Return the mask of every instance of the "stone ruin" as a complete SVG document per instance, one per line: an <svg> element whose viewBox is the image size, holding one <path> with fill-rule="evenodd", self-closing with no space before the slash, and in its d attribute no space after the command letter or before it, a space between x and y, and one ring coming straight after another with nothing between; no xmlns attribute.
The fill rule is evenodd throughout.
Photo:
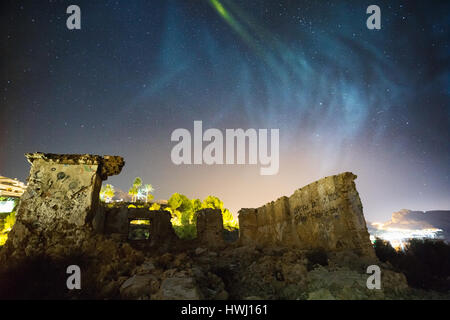
<svg viewBox="0 0 450 320"><path fill-rule="evenodd" d="M82 155L64 155L37 153L31 153L26 156L31 165L28 187L21 199L16 216L17 220L5 246L11 250L36 251L43 250L48 252L61 238L75 248L84 240L96 234L111 235L122 241L126 241L130 222L134 219L148 219L150 223L150 246L163 247L168 250L179 241L170 223L170 214L166 211L150 211L146 209L119 207L108 208L99 204L99 193L102 182L109 176L119 174L124 164L123 157L114 156ZM307 250L320 249L331 251L352 250L361 255L374 257L374 253L364 219L361 202L354 183L355 175L347 172L342 174L324 178L295 191L291 197L284 197L256 209L240 209L239 214L239 245L256 245L267 246L274 245L289 246ZM220 210L205 209L197 212L197 244L209 247L224 246L223 224ZM23 252L27 256L33 252Z"/></svg>
<svg viewBox="0 0 450 320"><path fill-rule="evenodd" d="M112 207L104 207L101 214L105 216L103 225L104 227L103 233L106 234L113 235L119 239L124 240L128 240L130 235L130 222L134 220L149 220L149 232L150 236L147 243L151 246L165 247L168 249L171 245L175 245L177 241L177 237L172 227L171 220L171 216L169 212L164 210L150 210L147 208L129 208L125 206L114 206Z"/></svg>
<svg viewBox="0 0 450 320"><path fill-rule="evenodd" d="M28 186L20 201L16 216L16 222L8 238L7 247L39 252L41 249L50 247L54 245L53 240L59 235L76 244L83 240L85 235L98 227L98 222L96 218L96 212L98 208L100 188L103 180L112 175L119 174L124 164L123 158L116 156L76 155L67 155L36 153L27 153L26 157L31 165L30 174L28 180ZM25 252L25 255L31 255L33 252ZM29 244L24 246L24 242Z"/></svg>
<svg viewBox="0 0 450 320"><path fill-rule="evenodd" d="M200 242L208 244L209 246L218 247L224 244L224 240L223 235L224 231L223 224L223 219L222 214L220 209L212 209L208 208L197 211L196 215L197 219L197 237Z"/></svg>
<svg viewBox="0 0 450 320"><path fill-rule="evenodd" d="M326 177L297 190L289 197L284 196L257 209L243 209L239 210L240 241L244 244L269 245L280 245L291 246L306 250L321 249L328 251L352 250L361 255L375 256L363 214L362 205L354 181L357 176L349 172L336 175Z"/></svg>

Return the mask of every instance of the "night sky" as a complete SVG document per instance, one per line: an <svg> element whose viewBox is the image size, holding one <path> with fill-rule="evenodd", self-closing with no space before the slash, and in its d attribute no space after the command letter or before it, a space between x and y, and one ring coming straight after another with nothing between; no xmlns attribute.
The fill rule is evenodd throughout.
<svg viewBox="0 0 450 320"><path fill-rule="evenodd" d="M156 199L167 199L174 191L198 198L216 194L236 214L239 208L260 206L322 177L350 170L359 176L356 182L364 207L366 219L376 221L388 219L392 212L405 208L416 210L450 209L450 102L450 29L450 3L446 1L234 1L228 0L130 1L0 1L1 68L0 82L0 175L26 180L29 167L24 152L83 153L122 155L127 163L120 175L109 178L107 182L127 192L135 175L154 186ZM204 128L280 129L280 169L276 176L260 176L259 165L173 165L169 154L175 143L170 141L171 132L178 127L193 131L193 120L202 120ZM81 30L68 30L66 9L71 3L81 7ZM368 30L366 8L375 3L381 8L381 30Z"/></svg>

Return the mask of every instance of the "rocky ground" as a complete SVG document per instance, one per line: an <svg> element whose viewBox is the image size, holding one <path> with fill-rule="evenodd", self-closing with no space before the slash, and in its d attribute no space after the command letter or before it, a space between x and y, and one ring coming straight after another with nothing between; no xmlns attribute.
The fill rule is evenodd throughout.
<svg viewBox="0 0 450 320"><path fill-rule="evenodd" d="M394 272L389 265L361 258L350 252L313 254L308 252L281 247L271 247L239 246L233 243L217 249L197 247L192 243L184 247L177 247L173 252L159 252L154 248L140 248L132 242L121 242L114 238L97 235L83 241L75 253L65 251L66 245L62 239L43 254L33 257L26 257L18 251L10 252L6 249L0 249L0 261L8 261L0 269L0 298L114 299L210 299L214 300L235 299L425 299L449 299L446 295L409 288L404 274ZM82 272L82 290L68 291L65 287L65 268L71 264L78 264ZM366 283L368 276L365 272L367 265L378 264L382 270L382 290L367 290ZM27 252L26 248L20 252ZM62 284L55 287L55 283Z"/></svg>
<svg viewBox="0 0 450 320"><path fill-rule="evenodd" d="M369 262L350 253L331 254L325 261L318 261L325 265L317 264L308 259L308 253L291 250L287 248L259 248L246 246L244 247L231 247L218 251L210 250L200 247L187 252L175 254L167 253L162 255L146 257L143 263L132 270L130 276L123 276L117 279L114 285L114 296L124 299L295 299L387 299L424 298L426 294L419 295L408 286L404 275L390 270L388 265L382 265L382 290L369 290L366 286L367 276L365 272Z"/></svg>

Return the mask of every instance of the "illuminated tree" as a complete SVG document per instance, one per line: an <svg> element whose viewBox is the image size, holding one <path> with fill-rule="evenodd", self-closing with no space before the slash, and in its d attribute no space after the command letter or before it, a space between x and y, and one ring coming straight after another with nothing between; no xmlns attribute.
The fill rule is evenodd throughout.
<svg viewBox="0 0 450 320"><path fill-rule="evenodd" d="M229 210L225 208L223 202L218 198L214 196L209 196L203 200L203 202L198 199L193 199L191 200L184 195L175 192L168 201L168 208L164 209L172 213L172 219L171 221L175 231L180 238L191 239L196 237L196 223L195 214L198 210L208 208L221 210L223 218L223 224L225 229L232 231L238 228L238 224Z"/></svg>
<svg viewBox="0 0 450 320"><path fill-rule="evenodd" d="M150 193L154 191L154 189L151 184L145 184L142 188L142 190L145 195L145 202L147 202L153 200L154 196Z"/></svg>
<svg viewBox="0 0 450 320"><path fill-rule="evenodd" d="M142 184L142 180L140 177L136 177L131 188L130 188L128 193L132 196L132 202L135 202L139 193L139 188L140 188Z"/></svg>
<svg viewBox="0 0 450 320"><path fill-rule="evenodd" d="M142 185L142 179L140 177L136 177L133 182L133 187L134 187L139 190L139 189Z"/></svg>
<svg viewBox="0 0 450 320"><path fill-rule="evenodd" d="M192 209L194 213L199 210L202 209L202 204L201 200L197 199L193 199L191 200L192 208Z"/></svg>
<svg viewBox="0 0 450 320"><path fill-rule="evenodd" d="M12 230L12 228L16 221L15 212L16 211L13 211L7 216L3 222L3 224L4 225L0 226L0 246L3 246L6 242L8 237L8 233Z"/></svg>
<svg viewBox="0 0 450 320"><path fill-rule="evenodd" d="M206 208L219 209L223 210L223 202L218 198L214 196L209 196L203 200L202 204L202 208Z"/></svg>
<svg viewBox="0 0 450 320"><path fill-rule="evenodd" d="M185 225L193 223L193 215L194 213L192 209L193 207L190 199L183 195L178 193L174 193L168 201L168 204L171 210L173 219L175 223L181 225Z"/></svg>
<svg viewBox="0 0 450 320"><path fill-rule="evenodd" d="M133 186L129 189L128 194L129 192L129 194L132 198L132 200L130 201L135 202L136 200L136 198L138 194L138 189Z"/></svg>
<svg viewBox="0 0 450 320"><path fill-rule="evenodd" d="M192 201L184 195L178 193L174 193L168 201L168 206L167 210L171 212L172 216L171 221L175 231L178 236L183 239L191 239L195 238L197 233L196 228L194 216L195 211L193 210L194 206ZM196 202L195 205L199 205Z"/></svg>
<svg viewBox="0 0 450 320"><path fill-rule="evenodd" d="M222 209L223 222L224 228L230 231L232 231L239 228L238 222L235 219L231 212L227 209Z"/></svg>
<svg viewBox="0 0 450 320"><path fill-rule="evenodd" d="M100 193L100 199L105 202L109 202L111 201L115 194L114 188L112 185L108 184L106 186L102 186Z"/></svg>

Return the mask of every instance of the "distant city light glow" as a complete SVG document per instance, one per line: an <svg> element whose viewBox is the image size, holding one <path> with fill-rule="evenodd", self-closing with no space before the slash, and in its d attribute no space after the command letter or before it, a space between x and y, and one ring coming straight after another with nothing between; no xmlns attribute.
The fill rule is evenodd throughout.
<svg viewBox="0 0 450 320"><path fill-rule="evenodd" d="M441 239L440 233L444 230L436 228L412 229L401 228L387 227L383 227L383 223L371 223L374 228L370 237L371 241L374 242L376 238L379 238L387 241L397 250L402 250L405 248L405 244L411 239Z"/></svg>

